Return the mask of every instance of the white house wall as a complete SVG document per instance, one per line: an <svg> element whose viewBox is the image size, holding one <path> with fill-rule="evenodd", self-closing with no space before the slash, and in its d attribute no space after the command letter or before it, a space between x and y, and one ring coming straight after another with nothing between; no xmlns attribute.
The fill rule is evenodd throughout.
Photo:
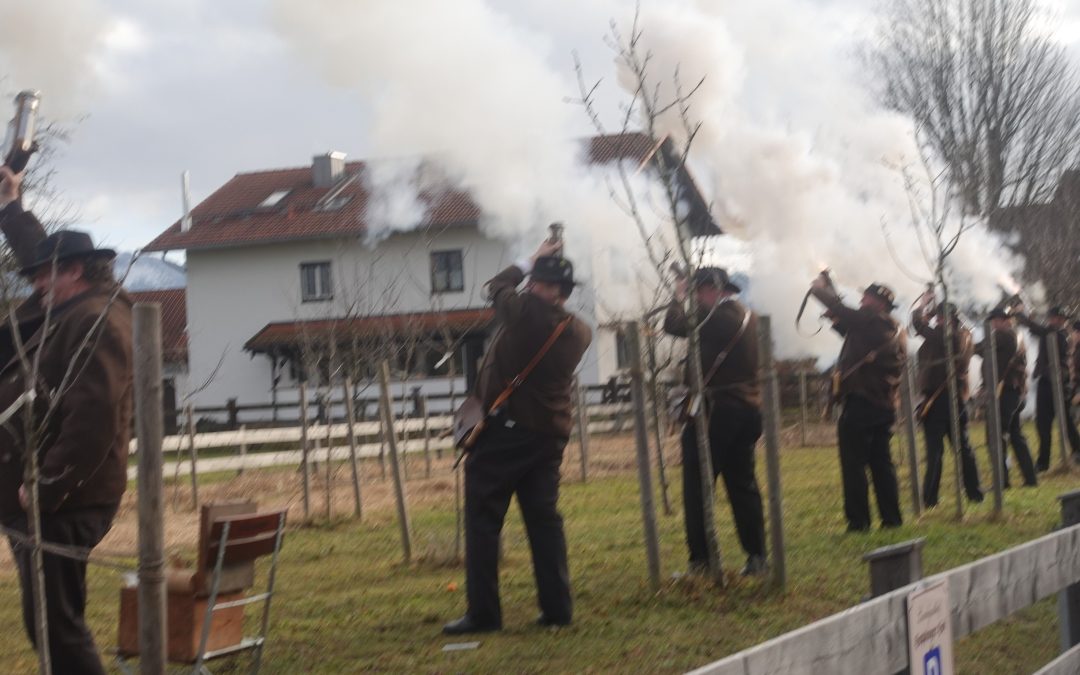
<svg viewBox="0 0 1080 675"><path fill-rule="evenodd" d="M485 307L482 284L509 263L503 244L481 238L475 228L461 227L444 230L432 241L417 232L389 237L372 250L356 239L311 241L188 252L188 314L190 381L196 386L210 379L205 389L195 396L196 406L217 406L234 397L242 404L270 401L270 368L267 356L251 356L242 346L269 322L342 317L347 303L359 302L361 316ZM430 296L430 250L463 250L464 292ZM300 302L300 263L331 260L334 298L326 302ZM278 400L295 400L285 390ZM220 359L221 365L211 378Z"/></svg>

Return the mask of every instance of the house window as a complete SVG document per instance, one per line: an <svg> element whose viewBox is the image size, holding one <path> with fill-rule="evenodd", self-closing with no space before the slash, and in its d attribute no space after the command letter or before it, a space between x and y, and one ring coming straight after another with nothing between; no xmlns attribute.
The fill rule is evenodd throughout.
<svg viewBox="0 0 1080 675"><path fill-rule="evenodd" d="M431 253L431 286L433 294L453 292L460 292L464 290L463 256L461 249L451 251L436 251Z"/></svg>
<svg viewBox="0 0 1080 675"><path fill-rule="evenodd" d="M329 261L305 263L300 264L301 288L301 297L303 302L324 301L333 298L331 282L330 265Z"/></svg>
<svg viewBox="0 0 1080 675"><path fill-rule="evenodd" d="M280 204L283 199L289 194L290 190L288 189L281 190L276 190L266 197L263 201L259 203L258 208L272 208Z"/></svg>

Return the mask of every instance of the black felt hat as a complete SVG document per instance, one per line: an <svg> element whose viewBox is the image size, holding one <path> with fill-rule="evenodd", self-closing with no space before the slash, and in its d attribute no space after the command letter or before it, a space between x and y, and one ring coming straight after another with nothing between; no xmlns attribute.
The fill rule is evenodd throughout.
<svg viewBox="0 0 1080 675"><path fill-rule="evenodd" d="M710 285L730 292L737 293L741 291L740 287L732 282L726 270L718 267L702 267L697 269L694 275L694 288Z"/></svg>
<svg viewBox="0 0 1080 675"><path fill-rule="evenodd" d="M1013 315L1011 313L1007 308L1003 307L996 307L992 309L988 316L989 319L1011 319Z"/></svg>
<svg viewBox="0 0 1080 675"><path fill-rule="evenodd" d="M541 256L536 259L530 274L531 280L543 282L575 285L572 263L567 259L560 256Z"/></svg>
<svg viewBox="0 0 1080 675"><path fill-rule="evenodd" d="M116 253L113 249L95 248L90 235L86 232L75 230L60 230L50 235L35 245L33 262L21 268L20 274L24 276L31 276L40 267L73 259L102 258L112 259L116 257Z"/></svg>
<svg viewBox="0 0 1080 675"><path fill-rule="evenodd" d="M890 310L895 309L896 305L895 300L895 293L888 287L882 284L876 282L871 284L864 289L864 294L868 294L880 300L886 304Z"/></svg>
<svg viewBox="0 0 1080 675"><path fill-rule="evenodd" d="M1070 317L1069 311L1064 307L1059 305L1055 305L1049 309L1048 314L1050 317L1054 317L1066 319L1069 319Z"/></svg>

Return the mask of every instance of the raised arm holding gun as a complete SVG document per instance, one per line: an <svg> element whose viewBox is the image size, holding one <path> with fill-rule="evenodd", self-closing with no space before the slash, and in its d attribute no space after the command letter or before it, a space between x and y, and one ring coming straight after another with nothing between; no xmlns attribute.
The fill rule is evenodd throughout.
<svg viewBox="0 0 1080 675"><path fill-rule="evenodd" d="M19 574L24 622L31 641L36 644L36 621L32 591L32 548L26 544L30 517L24 466L29 452L36 452L39 467L38 498L41 537L46 542L88 550L96 546L109 530L127 483L127 462L132 410L132 358L131 301L114 279L112 250L95 248L87 233L64 229L48 235L36 218L21 207L21 177L6 166L0 168L0 228L32 293L0 324L0 412L33 404L29 416L21 410L0 431L0 522L10 531L9 540ZM92 636L84 618L86 599L86 561L46 552L43 557L49 652L53 673L105 673ZM24 396L31 389L37 398Z"/></svg>

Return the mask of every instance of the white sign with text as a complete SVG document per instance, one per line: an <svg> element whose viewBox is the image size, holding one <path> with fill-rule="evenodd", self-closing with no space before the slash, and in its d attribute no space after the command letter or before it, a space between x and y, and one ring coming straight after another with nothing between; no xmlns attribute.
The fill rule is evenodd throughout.
<svg viewBox="0 0 1080 675"><path fill-rule="evenodd" d="M910 593L907 598L908 638L911 675L954 675L953 648L953 638L949 597L947 579L930 584Z"/></svg>

